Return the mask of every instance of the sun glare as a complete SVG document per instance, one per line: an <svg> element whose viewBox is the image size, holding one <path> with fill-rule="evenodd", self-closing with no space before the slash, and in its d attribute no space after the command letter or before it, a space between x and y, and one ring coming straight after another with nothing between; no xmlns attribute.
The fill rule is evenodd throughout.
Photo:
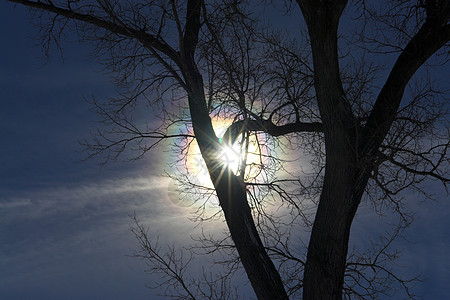
<svg viewBox="0 0 450 300"><path fill-rule="evenodd" d="M233 172L237 172L241 158L239 146L233 146L223 145L222 151L220 154L220 160L230 168Z"/></svg>
<svg viewBox="0 0 450 300"><path fill-rule="evenodd" d="M245 177L251 177L258 173L258 166L261 162L260 148L255 136L251 136L248 142L247 154L238 141L232 145L228 145L225 143L221 143L222 147L222 151L217 154L220 161L224 164L228 166L230 170L236 174L242 171L241 164L245 163ZM201 155L196 141L194 139L189 148L187 158L187 167L190 174L194 176L196 181L200 184L207 187L212 187L208 172ZM222 119L213 119L213 126L220 141L226 130L231 125L231 121Z"/></svg>

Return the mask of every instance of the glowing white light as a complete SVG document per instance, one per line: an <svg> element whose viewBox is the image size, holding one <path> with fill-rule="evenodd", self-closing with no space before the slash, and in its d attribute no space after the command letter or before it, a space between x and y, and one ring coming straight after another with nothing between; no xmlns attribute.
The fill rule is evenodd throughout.
<svg viewBox="0 0 450 300"><path fill-rule="evenodd" d="M234 147L223 145L222 152L221 154L220 152L220 158L222 162L230 167L230 169L236 172L238 168L239 164L240 156L239 149L234 149L239 147L238 146Z"/></svg>
<svg viewBox="0 0 450 300"><path fill-rule="evenodd" d="M244 172L244 178L253 178L259 175L262 156L262 150L255 134L252 134L246 142L240 143L242 140L242 136L238 136L233 145L228 144L222 137L229 126L231 125L232 121L224 119L213 119L213 126L218 137L218 141L220 145L220 149L216 155L218 162L228 167L230 171L237 175L242 175L241 172ZM201 185L212 187L208 171L198 148L196 140L193 140L190 144L186 158L187 158L187 162L186 166L189 172L195 179Z"/></svg>

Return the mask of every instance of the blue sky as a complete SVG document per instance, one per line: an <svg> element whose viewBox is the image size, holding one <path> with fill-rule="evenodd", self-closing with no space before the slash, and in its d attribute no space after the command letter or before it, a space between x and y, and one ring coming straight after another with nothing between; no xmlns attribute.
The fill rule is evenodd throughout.
<svg viewBox="0 0 450 300"><path fill-rule="evenodd" d="M83 156L78 140L89 136L90 130L95 129L94 117L84 99L94 95L100 99L114 94L115 90L108 76L100 72L101 67L86 59L87 49L75 44L66 44L63 62L57 54L45 65L39 47L32 47L34 41L30 38L33 32L25 9L1 1L0 10L2 44L0 48L0 87L1 91L0 128L1 145L0 150L0 299L156 299L155 292L144 287L149 278L143 272L143 263L127 256L138 247L129 230L130 220L128 216L135 211L155 235L163 236L168 241L179 245L189 241L189 235L193 233L195 224L188 220L189 214L186 209L173 204L167 197L168 180L161 176L167 162L159 149L142 160L133 163L118 161L100 167L96 159L80 163ZM439 201L422 204L411 195L411 205L416 213L416 220L406 235L412 243L399 242L399 247L405 250L400 262L406 274L422 273L426 281L417 285L417 292L427 299L445 299L447 285L450 280L450 228L450 205L440 187L436 187ZM379 220L363 209L355 221L352 237L356 240L377 228Z"/></svg>
<svg viewBox="0 0 450 300"><path fill-rule="evenodd" d="M2 90L0 116L0 135L2 139L0 150L0 299L149 299L153 292L145 287L147 278L142 263L128 256L138 247L129 230L130 220L128 215L136 211L154 231L164 235L167 222L179 233L186 233L187 229L181 228L187 220L187 215L173 210L178 208L167 201L167 181L159 177L162 171L162 164L150 157L137 163L114 163L101 167L95 159L84 163L79 162L84 156L77 140L89 136L90 130L95 128L94 117L84 99L94 94L101 98L115 92L107 76L101 74L99 66L85 60L86 50L76 45L65 53L64 62L57 55L44 65L40 48L33 46L31 25L26 20L28 13L21 7L14 10L10 3L0 2L2 36L6 42L1 43L0 86Z"/></svg>

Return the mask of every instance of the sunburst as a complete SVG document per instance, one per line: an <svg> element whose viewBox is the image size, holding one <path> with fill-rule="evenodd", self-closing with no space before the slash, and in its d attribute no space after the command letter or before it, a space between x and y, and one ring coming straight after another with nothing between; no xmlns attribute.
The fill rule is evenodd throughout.
<svg viewBox="0 0 450 300"><path fill-rule="evenodd" d="M234 174L242 176L244 179L256 177L260 170L261 163L263 163L263 159L262 150L256 134L252 134L246 141L245 143L242 143L242 136L238 136L235 143L231 145L221 141L221 138L224 134L227 128L232 124L231 120L214 118L213 121L213 126L217 136L221 145L221 151L217 153L217 158L222 164L227 165L229 170L233 172ZM197 144L194 139L189 146L186 158L186 167L188 172L195 182L200 185L209 188L213 187L210 179L209 174Z"/></svg>

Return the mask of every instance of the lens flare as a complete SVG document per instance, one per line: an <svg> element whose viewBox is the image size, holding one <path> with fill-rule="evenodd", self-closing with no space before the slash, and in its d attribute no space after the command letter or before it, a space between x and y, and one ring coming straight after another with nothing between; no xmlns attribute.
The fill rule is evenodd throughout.
<svg viewBox="0 0 450 300"><path fill-rule="evenodd" d="M263 162L264 152L260 143L261 136L257 136L256 134L251 134L246 141L242 141L242 136L238 136L235 143L231 146L221 139L228 127L232 124L232 120L214 118L213 121L213 126L222 148L220 152L217 155L218 160L229 167L232 172L237 175L242 175L244 172L244 179L254 178L260 174L261 166ZM208 171L202 157L195 139L190 144L187 155L186 167L188 172L189 173L194 176L196 181L205 186L212 187L210 180Z"/></svg>
<svg viewBox="0 0 450 300"><path fill-rule="evenodd" d="M219 158L222 162L223 163L227 165L232 171L236 173L238 169L241 158L239 146L234 146L223 145L222 143L222 151Z"/></svg>

